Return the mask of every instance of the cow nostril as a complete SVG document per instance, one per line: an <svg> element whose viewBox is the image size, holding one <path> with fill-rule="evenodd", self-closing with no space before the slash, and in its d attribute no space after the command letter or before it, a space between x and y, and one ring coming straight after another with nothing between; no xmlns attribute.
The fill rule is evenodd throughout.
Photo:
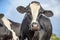
<svg viewBox="0 0 60 40"><path fill-rule="evenodd" d="M38 25L38 23L34 23L36 22L32 23L32 27L37 27Z"/></svg>
<svg viewBox="0 0 60 40"><path fill-rule="evenodd" d="M40 27L38 23L34 22L31 24L31 26L30 30L34 30L35 31L39 30L39 26Z"/></svg>
<svg viewBox="0 0 60 40"><path fill-rule="evenodd" d="M32 24L32 27L37 27L39 25L35 24Z"/></svg>

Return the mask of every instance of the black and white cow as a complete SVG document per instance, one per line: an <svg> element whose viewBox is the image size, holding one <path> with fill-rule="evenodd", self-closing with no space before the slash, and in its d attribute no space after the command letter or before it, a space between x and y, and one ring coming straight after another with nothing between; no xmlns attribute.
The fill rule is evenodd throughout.
<svg viewBox="0 0 60 40"><path fill-rule="evenodd" d="M5 25L3 25L3 23L1 19L4 15L2 14L0 14L0 40L10 40L8 39L12 38L12 36L11 32L7 29Z"/></svg>
<svg viewBox="0 0 60 40"><path fill-rule="evenodd" d="M20 31L21 35L21 40L25 40L23 39L28 38L28 40L50 40L50 39L52 32L52 25L49 18L47 17L52 17L53 15L52 11L48 10L44 10L41 6L39 2L35 1L31 2L27 7L19 6L17 7L17 11L23 14L23 13L27 12L26 13L21 25L21 31L20 29L21 33ZM36 37L37 37L37 38L36 39Z"/></svg>
<svg viewBox="0 0 60 40"><path fill-rule="evenodd" d="M20 30L21 24L19 23L14 22L9 19L5 18L3 14L0 14L0 40L19 40L20 34Z"/></svg>

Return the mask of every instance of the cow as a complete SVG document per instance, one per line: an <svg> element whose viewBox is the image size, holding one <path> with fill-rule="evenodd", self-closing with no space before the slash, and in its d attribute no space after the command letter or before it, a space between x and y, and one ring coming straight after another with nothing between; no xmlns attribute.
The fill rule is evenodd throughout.
<svg viewBox="0 0 60 40"><path fill-rule="evenodd" d="M21 24L13 21L4 17L4 14L0 14L0 40L19 40L20 34L20 30Z"/></svg>
<svg viewBox="0 0 60 40"><path fill-rule="evenodd" d="M40 4L40 3L36 1L32 1L27 7L19 6L16 8L17 11L22 14L25 13L26 13L21 25L21 31L20 29L21 36L21 40L25 40L27 38L29 40L50 40L50 39L52 32L52 25L50 19L48 18L53 16L53 12L50 10L44 10Z"/></svg>
<svg viewBox="0 0 60 40"><path fill-rule="evenodd" d="M10 40L8 39L12 38L12 35L11 31L8 30L4 24L3 26L3 23L1 19L4 15L2 14L0 14L0 40Z"/></svg>

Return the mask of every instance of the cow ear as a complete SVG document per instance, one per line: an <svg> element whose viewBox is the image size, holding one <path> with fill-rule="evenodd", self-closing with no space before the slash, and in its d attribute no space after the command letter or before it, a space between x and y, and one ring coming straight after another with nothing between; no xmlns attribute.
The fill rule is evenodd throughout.
<svg viewBox="0 0 60 40"><path fill-rule="evenodd" d="M43 10L43 14L47 16L48 17L52 17L53 16L53 12L49 10L45 10L44 12Z"/></svg>
<svg viewBox="0 0 60 40"><path fill-rule="evenodd" d="M19 6L16 8L19 13L25 13L26 12L26 8L22 6Z"/></svg>
<svg viewBox="0 0 60 40"><path fill-rule="evenodd" d="M3 16L4 18L4 14L0 14L0 20Z"/></svg>

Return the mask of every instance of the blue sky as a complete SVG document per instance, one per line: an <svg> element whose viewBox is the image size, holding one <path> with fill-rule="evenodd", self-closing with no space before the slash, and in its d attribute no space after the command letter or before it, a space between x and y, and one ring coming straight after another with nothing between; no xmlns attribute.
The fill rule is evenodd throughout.
<svg viewBox="0 0 60 40"><path fill-rule="evenodd" d="M23 19L25 14L19 14L21 13L17 12L16 8L19 6L21 6L21 5L26 7L27 5L33 1L37 1L40 2L41 6L46 10L52 10L54 14L54 16L50 18L51 20L51 21L53 28L53 33L58 34L56 35L60 36L60 0L0 0L0 13L2 13L6 16L5 17L10 19L16 22L21 23Z"/></svg>

